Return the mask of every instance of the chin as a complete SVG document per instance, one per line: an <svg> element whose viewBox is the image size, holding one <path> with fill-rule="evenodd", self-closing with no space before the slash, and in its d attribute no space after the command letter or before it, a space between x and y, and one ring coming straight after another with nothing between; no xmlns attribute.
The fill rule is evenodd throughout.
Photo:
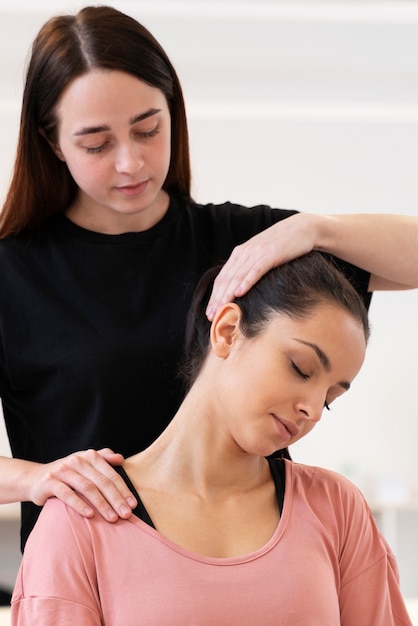
<svg viewBox="0 0 418 626"><path fill-rule="evenodd" d="M261 446L256 449L248 451L249 454L253 454L254 456L267 457L268 457L281 450L287 447L287 445L279 444L275 446L270 443L269 445Z"/></svg>

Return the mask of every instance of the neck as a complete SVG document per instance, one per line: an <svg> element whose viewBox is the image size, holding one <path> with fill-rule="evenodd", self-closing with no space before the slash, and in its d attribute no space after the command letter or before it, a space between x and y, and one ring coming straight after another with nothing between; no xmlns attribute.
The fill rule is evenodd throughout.
<svg viewBox="0 0 418 626"><path fill-rule="evenodd" d="M270 476L267 462L263 456L248 454L239 447L214 413L210 397L205 404L200 394L194 394L192 390L183 402L181 407L168 426L156 441L144 451L128 460L130 471L134 471L137 476L150 476L162 485L168 480L172 489L177 485L181 489L198 493L207 498L225 497L228 493L242 492L254 488Z"/></svg>
<svg viewBox="0 0 418 626"><path fill-rule="evenodd" d="M227 558L250 553L265 545L277 527L279 516L275 486L265 457L247 454L239 448L226 428L221 411L215 411L216 400L212 401L213 393L208 395L190 392L172 421L155 443L141 453L125 462L125 467L140 495L142 501L158 531L183 548L211 557Z"/></svg>
<svg viewBox="0 0 418 626"><path fill-rule="evenodd" d="M65 213L67 218L79 226L88 230L99 233L113 235L123 234L129 232L142 232L148 230L157 224L165 215L169 207L170 199L167 193L163 190L161 190L154 202L150 205L143 208L133 209L129 212L119 212L110 208L98 205L93 202L87 197L79 193L74 202Z"/></svg>

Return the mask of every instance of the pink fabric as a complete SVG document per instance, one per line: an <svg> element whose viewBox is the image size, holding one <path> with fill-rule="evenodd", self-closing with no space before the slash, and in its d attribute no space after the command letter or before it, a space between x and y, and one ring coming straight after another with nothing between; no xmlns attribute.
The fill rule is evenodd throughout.
<svg viewBox="0 0 418 626"><path fill-rule="evenodd" d="M212 626L216 625L257 626L392 626L411 625L399 590L397 566L393 555L378 530L368 507L356 487L339 475L327 470L286 462L286 490L282 517L274 534L263 548L242 557L225 559L207 558L184 550L135 517L109 525L97 515L89 520L82 518L56 499L48 501L27 544L12 599L12 626L141 626Z"/></svg>

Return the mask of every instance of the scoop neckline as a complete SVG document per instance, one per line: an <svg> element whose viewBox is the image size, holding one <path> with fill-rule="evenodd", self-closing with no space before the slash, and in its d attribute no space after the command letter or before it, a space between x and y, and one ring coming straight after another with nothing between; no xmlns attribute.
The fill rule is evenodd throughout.
<svg viewBox="0 0 418 626"><path fill-rule="evenodd" d="M279 519L275 529L270 538L259 548L248 553L231 557L212 557L197 553L187 549L176 543L167 537L138 517L132 516L126 521L133 524L151 536L171 550L188 559L210 565L225 566L237 565L256 560L272 550L277 544L285 531L289 518L292 500L292 491L291 486L293 465L284 458L285 465L285 489L282 514Z"/></svg>

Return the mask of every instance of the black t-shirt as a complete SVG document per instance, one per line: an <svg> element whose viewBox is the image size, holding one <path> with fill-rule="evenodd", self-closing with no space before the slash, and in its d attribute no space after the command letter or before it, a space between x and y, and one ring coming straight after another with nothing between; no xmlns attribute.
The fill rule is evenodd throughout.
<svg viewBox="0 0 418 626"><path fill-rule="evenodd" d="M60 214L50 218L35 232L0 241L0 390L5 420L13 456L45 463L81 449L109 447L128 456L146 447L158 436L175 413L183 394L178 366L182 351L187 313L196 282L208 267L226 260L234 247L274 223L295 213L263 206L246 208L228 203L221 205L199 205L181 198L173 198L166 214L160 222L146 232L106 235L84 230ZM343 263L342 268L369 304L368 273ZM22 545L33 526L40 508L24 502L22 509Z"/></svg>

